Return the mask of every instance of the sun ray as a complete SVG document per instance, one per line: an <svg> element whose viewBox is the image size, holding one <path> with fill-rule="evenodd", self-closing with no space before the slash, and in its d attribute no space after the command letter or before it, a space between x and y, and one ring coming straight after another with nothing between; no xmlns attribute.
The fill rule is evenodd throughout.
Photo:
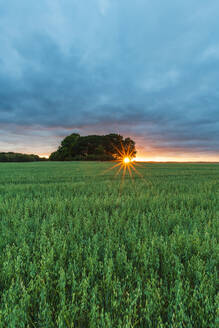
<svg viewBox="0 0 219 328"><path fill-rule="evenodd" d="M136 169L132 163L130 163L130 165L137 175L139 175L147 184L151 184L151 182L146 180L144 176Z"/></svg>
<svg viewBox="0 0 219 328"><path fill-rule="evenodd" d="M129 174L131 178L132 184L134 184L133 176L130 166L128 166L128 168Z"/></svg>
<svg viewBox="0 0 219 328"><path fill-rule="evenodd" d="M112 145L122 158L123 154L117 146L112 144Z"/></svg>
<svg viewBox="0 0 219 328"><path fill-rule="evenodd" d="M123 168L122 180L120 186L120 193L121 193L124 182L125 177L126 173L126 164Z"/></svg>
<svg viewBox="0 0 219 328"><path fill-rule="evenodd" d="M102 175L108 172L109 171L110 171L119 166L121 166L121 163L118 163L113 166L109 168L108 168L101 173L101 175Z"/></svg>
<svg viewBox="0 0 219 328"><path fill-rule="evenodd" d="M143 167L140 164L135 162L134 159L134 155L135 149L129 149L131 148L131 144L130 143L125 145L121 142L121 146L119 148L118 145L112 145L116 152L115 156L116 158L116 164L115 164L111 167L106 169L102 174L104 174L109 171L116 169L114 176L115 177L119 176L122 171L120 187L120 193L122 189L127 175L129 176L133 184L134 184L134 176L135 174L142 178L145 182L150 183L152 183L150 181L146 181L143 175L139 172L135 166Z"/></svg>
<svg viewBox="0 0 219 328"><path fill-rule="evenodd" d="M116 176L118 176L121 171L123 168L123 167L119 162L120 167L117 171L115 175Z"/></svg>

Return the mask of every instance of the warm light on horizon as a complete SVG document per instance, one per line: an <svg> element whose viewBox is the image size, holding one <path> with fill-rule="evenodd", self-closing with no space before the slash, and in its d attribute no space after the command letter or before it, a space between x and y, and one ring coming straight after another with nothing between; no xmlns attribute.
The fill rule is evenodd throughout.
<svg viewBox="0 0 219 328"><path fill-rule="evenodd" d="M50 155L44 154L39 154L41 155L37 155L41 158L47 158L48 160L49 156Z"/></svg>
<svg viewBox="0 0 219 328"><path fill-rule="evenodd" d="M142 155L140 156L135 156L137 157L131 159L127 157L123 159L123 161L126 165L127 164L131 162L178 162L219 162L219 156L199 156L193 157L188 156L188 155L184 157L180 156L155 156L157 155L151 156L146 156ZM38 154L39 157L43 158L43 157L48 159L50 155L51 154Z"/></svg>
<svg viewBox="0 0 219 328"><path fill-rule="evenodd" d="M204 156L191 157L187 156L183 157L165 156L154 156L148 157L140 156L135 158L135 161L138 162L179 162L219 162L219 156L208 156L202 157Z"/></svg>
<svg viewBox="0 0 219 328"><path fill-rule="evenodd" d="M219 162L219 155L216 154L212 155L201 155L197 154L195 155L191 155L187 153L186 154L177 156L178 155L171 155L162 153L162 155L157 155L154 151L151 155L149 152L146 156L144 153L139 151L139 155L138 155L134 158L129 158L127 155L123 160L124 164L127 164L131 162ZM40 157L49 158L50 154L46 153L38 153L39 158ZM29 152L30 154L33 152Z"/></svg>

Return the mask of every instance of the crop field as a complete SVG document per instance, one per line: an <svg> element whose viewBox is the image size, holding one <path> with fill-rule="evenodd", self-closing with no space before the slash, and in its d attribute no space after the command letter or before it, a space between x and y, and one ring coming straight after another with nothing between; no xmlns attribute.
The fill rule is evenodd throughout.
<svg viewBox="0 0 219 328"><path fill-rule="evenodd" d="M219 302L217 291L219 213L219 164L141 164L138 170L143 177L135 174L132 179L127 174L122 184L122 173L115 176L116 170L107 170L114 164L95 162L45 162L41 163L0 163L0 328L53 327L109 328L156 327L214 328L219 325L217 310Z"/></svg>

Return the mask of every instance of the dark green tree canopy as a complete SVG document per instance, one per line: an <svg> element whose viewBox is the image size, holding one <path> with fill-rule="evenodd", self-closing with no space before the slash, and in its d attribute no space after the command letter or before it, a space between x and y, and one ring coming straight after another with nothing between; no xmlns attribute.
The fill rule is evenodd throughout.
<svg viewBox="0 0 219 328"><path fill-rule="evenodd" d="M1 153L0 154L0 162L30 162L41 161L45 161L48 159L44 158L40 158L38 155L30 154L26 154L10 152L3 152Z"/></svg>
<svg viewBox="0 0 219 328"><path fill-rule="evenodd" d="M129 154L129 157L134 158L136 155L135 142L130 138L125 138L119 134L97 135L81 136L77 133L73 133L62 140L61 144L57 151L53 152L50 156L49 160L60 161L83 160L97 160L108 161L117 159L121 157L125 154Z"/></svg>

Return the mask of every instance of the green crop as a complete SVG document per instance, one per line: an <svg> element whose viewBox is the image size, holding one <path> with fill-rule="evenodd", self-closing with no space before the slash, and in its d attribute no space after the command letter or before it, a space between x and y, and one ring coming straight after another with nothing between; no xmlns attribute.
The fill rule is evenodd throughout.
<svg viewBox="0 0 219 328"><path fill-rule="evenodd" d="M218 326L217 316L218 300L217 287L219 201L219 164L144 164L138 169L145 179L135 174L132 180L127 174L121 186L122 174L115 176L113 170L103 173L113 163L67 162L45 162L43 163L14 163L0 164L0 328L48 327L115 328L153 327L188 328L214 328Z"/></svg>

